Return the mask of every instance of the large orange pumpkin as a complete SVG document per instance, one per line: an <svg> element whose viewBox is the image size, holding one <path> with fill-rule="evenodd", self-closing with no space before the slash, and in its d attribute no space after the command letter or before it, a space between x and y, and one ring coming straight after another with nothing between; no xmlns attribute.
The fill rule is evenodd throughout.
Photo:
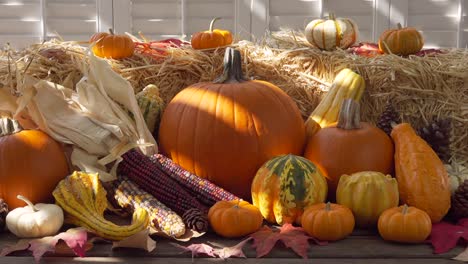
<svg viewBox="0 0 468 264"><path fill-rule="evenodd" d="M346 99L343 103L340 111L338 123L321 129L315 134L309 138L304 156L310 160L319 167L327 179L329 189L328 196L329 200L334 201L337 186L341 175L364 171L375 171L390 175L393 169L393 159L394 149L393 144L389 136L382 130L366 122L360 122L359 104L351 99Z"/></svg>
<svg viewBox="0 0 468 264"><path fill-rule="evenodd" d="M298 107L290 97L278 87L266 81L258 81L244 80L242 73L240 51L228 48L225 55L224 74L215 82L198 83L186 88L176 95L166 108L161 121L159 135L159 141L162 151L178 164L189 171L209 180L246 200L250 200L251 183L258 169L268 160L275 156L283 154L301 154L305 141L305 126Z"/></svg>
<svg viewBox="0 0 468 264"><path fill-rule="evenodd" d="M22 195L29 198L32 203L47 203L53 201L52 192L58 183L69 174L68 165L64 152L59 144L46 134L38 130L22 130L17 121L7 118L2 118L0 121L0 198L4 199L11 209L24 206L24 202L16 198L17 195Z"/></svg>

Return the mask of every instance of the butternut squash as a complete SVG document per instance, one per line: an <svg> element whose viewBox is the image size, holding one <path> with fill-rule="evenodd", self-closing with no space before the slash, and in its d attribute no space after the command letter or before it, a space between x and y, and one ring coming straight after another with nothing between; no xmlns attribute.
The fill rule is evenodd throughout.
<svg viewBox="0 0 468 264"><path fill-rule="evenodd" d="M447 171L443 163L437 155L427 143L421 138L416 133L409 123L401 123L392 129L391 136L395 144L395 171L400 194L400 202L423 210L430 216L432 223L438 223L447 213L451 204L451 194L449 180Z"/></svg>
<svg viewBox="0 0 468 264"><path fill-rule="evenodd" d="M338 121L339 112L343 101L349 98L353 99L358 102L364 93L365 87L365 81L360 75L347 68L345 68L338 73L333 82L329 91L328 92L308 118L305 123L307 136L309 137L316 133L321 128L329 125Z"/></svg>

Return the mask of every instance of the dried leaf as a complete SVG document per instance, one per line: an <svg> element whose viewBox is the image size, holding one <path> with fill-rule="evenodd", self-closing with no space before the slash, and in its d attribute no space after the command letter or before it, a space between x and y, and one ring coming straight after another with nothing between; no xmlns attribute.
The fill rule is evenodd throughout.
<svg viewBox="0 0 468 264"><path fill-rule="evenodd" d="M112 249L121 247L130 248L134 248L146 250L148 252L149 252L153 251L156 247L156 241L153 240L149 235L149 229L145 229L131 236L120 241L114 242L112 246Z"/></svg>
<svg viewBox="0 0 468 264"><path fill-rule="evenodd" d="M460 239L465 239L463 240L468 241L468 227L460 225L455 225L445 222L441 222L439 223L433 224L430 238L431 243L434 248L434 253L438 254L447 252L455 247L458 243ZM462 224L465 224L465 222L458 222Z"/></svg>
<svg viewBox="0 0 468 264"><path fill-rule="evenodd" d="M199 232L192 229L186 229L186 232L181 236L176 238L174 237L169 236L160 230L155 228L151 227L150 231L150 235L154 235L163 237L176 240L177 241L183 242L187 242L191 240L193 238L197 238L202 236L205 235L206 232Z"/></svg>
<svg viewBox="0 0 468 264"><path fill-rule="evenodd" d="M32 251L35 261L39 262L41 258L45 253L50 251L54 253L57 243L62 239L67 245L77 256L84 257L86 251L87 233L84 228L72 228L64 232L60 233L57 235L34 239L24 239L20 240L17 244L5 248L1 250L0 256L5 256L13 252L18 251L27 250Z"/></svg>
<svg viewBox="0 0 468 264"><path fill-rule="evenodd" d="M192 244L186 247L178 244L176 243L170 243L174 246L183 250L183 252L191 252L192 256L192 264L194 261L194 257L200 254L204 254L213 257L215 257L214 250L214 248L208 245L202 243L198 244Z"/></svg>
<svg viewBox="0 0 468 264"><path fill-rule="evenodd" d="M260 230L254 233L249 236L254 239L253 246L255 249L256 247L257 257L258 258L262 257L268 254L279 240L283 242L285 246L292 249L296 253L300 256L305 259L307 258L307 251L309 247L308 241L312 237L307 236L303 228L295 227L290 224L285 224L279 228L279 232L276 232L267 226L263 226Z"/></svg>
<svg viewBox="0 0 468 264"><path fill-rule="evenodd" d="M229 258L231 257L235 257L246 258L246 257L242 249L246 243L252 239L253 238L248 238L244 240L243 240L237 244L231 247L218 248L214 249L214 254L220 258L224 260Z"/></svg>
<svg viewBox="0 0 468 264"><path fill-rule="evenodd" d="M452 259L465 262L468 262L468 246L464 251Z"/></svg>

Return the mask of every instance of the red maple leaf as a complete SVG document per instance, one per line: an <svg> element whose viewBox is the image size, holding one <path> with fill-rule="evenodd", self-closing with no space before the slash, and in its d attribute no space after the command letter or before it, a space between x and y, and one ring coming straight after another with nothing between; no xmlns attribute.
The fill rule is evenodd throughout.
<svg viewBox="0 0 468 264"><path fill-rule="evenodd" d="M274 231L274 230L267 226L263 226L260 230L254 233L249 236L254 239L253 247L256 248L257 258L263 257L269 253L273 248L278 241L282 241L285 246L292 249L298 255L305 259L307 258L307 251L309 247L308 240L313 238L307 235L303 228L295 227L290 224L285 224L279 228L279 232ZM325 243L321 243L314 239L314 241L320 245L327 244Z"/></svg>
<svg viewBox="0 0 468 264"><path fill-rule="evenodd" d="M444 222L433 224L430 238L430 242L434 248L434 253L438 254L447 252L455 247L461 239L468 241L468 219L463 219L456 225Z"/></svg>

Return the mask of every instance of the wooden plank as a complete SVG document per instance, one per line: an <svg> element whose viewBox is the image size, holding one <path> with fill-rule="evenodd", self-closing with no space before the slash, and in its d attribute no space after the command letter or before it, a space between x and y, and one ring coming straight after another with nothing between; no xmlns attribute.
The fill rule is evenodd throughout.
<svg viewBox="0 0 468 264"><path fill-rule="evenodd" d="M78 258L48 257L43 259L43 263L116 263L149 264L157 263L178 264L190 264L194 263L199 264L226 263L224 260L208 258L197 258L194 262L189 258L134 258L128 257L108 258L94 257ZM296 264L312 263L331 264L394 264L396 260L390 259L341 259L337 258L331 259L309 259L308 262L302 259L269 259L265 258L261 259L242 259L232 258L227 263L237 264L243 263L248 264L283 264L281 263ZM397 262L417 264L450 264L457 263L452 260L418 259L401 259ZM35 263L32 257L5 257L0 259L0 264L9 264L13 263L18 264L26 264Z"/></svg>

